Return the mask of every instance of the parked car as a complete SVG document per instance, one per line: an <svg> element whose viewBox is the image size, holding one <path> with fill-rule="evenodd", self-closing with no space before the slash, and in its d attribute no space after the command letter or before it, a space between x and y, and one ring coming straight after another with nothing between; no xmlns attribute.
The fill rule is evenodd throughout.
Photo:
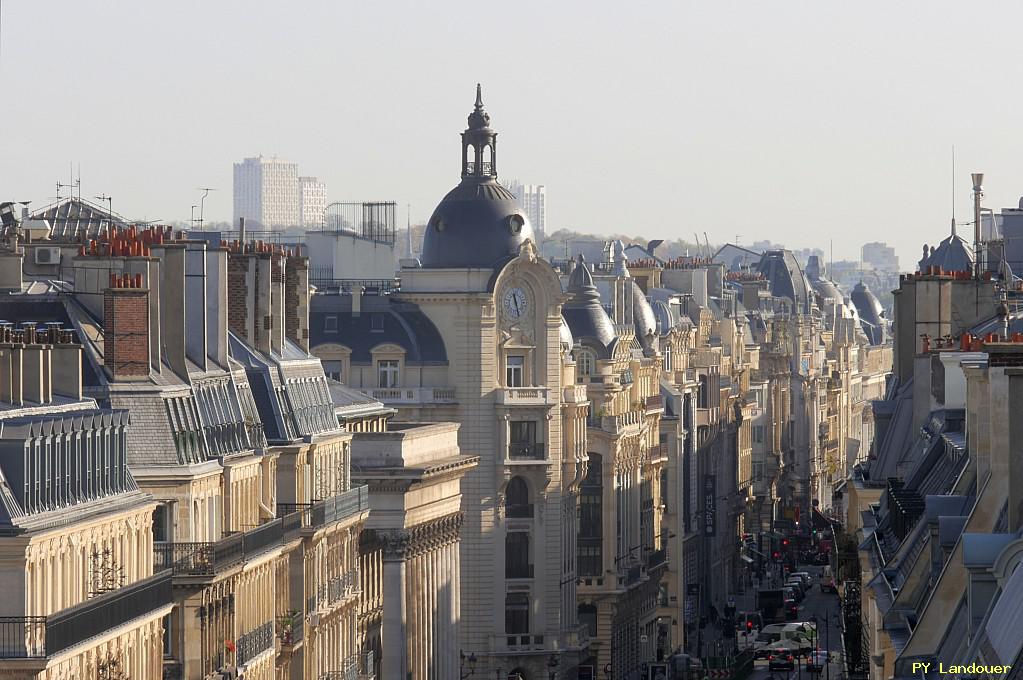
<svg viewBox="0 0 1023 680"><path fill-rule="evenodd" d="M770 671L781 670L785 670L790 671L795 669L795 660L793 654L789 653L782 653L780 654L773 654L768 657L768 666Z"/></svg>
<svg viewBox="0 0 1023 680"><path fill-rule="evenodd" d="M786 599L784 604L785 610L785 619L792 622L798 618L799 610L798 603L793 599Z"/></svg>
<svg viewBox="0 0 1023 680"><path fill-rule="evenodd" d="M801 602L805 596L805 585L800 578L790 577L788 581L785 582L784 586L793 589L794 599Z"/></svg>
<svg viewBox="0 0 1023 680"><path fill-rule="evenodd" d="M822 672L825 666L829 661L829 654L827 650L816 650L809 653L806 658L805 665L805 671L812 673L818 673Z"/></svg>

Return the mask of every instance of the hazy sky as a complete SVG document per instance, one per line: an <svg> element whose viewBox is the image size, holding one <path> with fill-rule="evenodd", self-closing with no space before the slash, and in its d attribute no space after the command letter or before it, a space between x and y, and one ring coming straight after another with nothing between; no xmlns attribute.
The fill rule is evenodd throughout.
<svg viewBox="0 0 1023 680"><path fill-rule="evenodd" d="M864 240L885 240L896 245L905 268L917 260L922 242L934 243L947 234L952 196L950 149L955 143L958 157L957 213L962 224L970 220L970 171L986 171L987 206L1016 206L1023 189L1022 2L834 2L825 0L757 2L427 2L81 1L4 0L0 62L0 199L47 201L72 162L80 164L85 196L111 194L115 210L137 219L187 220L203 185L218 188L206 202L206 219L231 219L232 162L259 153L287 158L327 182L330 200L394 200L412 205L412 220L423 220L458 179L459 141L478 81L499 136L500 177L547 185L551 226L672 238L707 232L713 242L768 238L793 247L834 245L836 258L855 256Z"/></svg>

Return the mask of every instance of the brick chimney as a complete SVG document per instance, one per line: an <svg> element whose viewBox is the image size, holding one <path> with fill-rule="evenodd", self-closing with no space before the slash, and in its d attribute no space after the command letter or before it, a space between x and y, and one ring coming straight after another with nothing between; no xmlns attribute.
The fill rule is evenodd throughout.
<svg viewBox="0 0 1023 680"><path fill-rule="evenodd" d="M285 335L308 353L309 349L309 309L310 299L308 258L290 252L286 258L285 281Z"/></svg>
<svg viewBox="0 0 1023 680"><path fill-rule="evenodd" d="M148 378L149 374L150 347L149 288L143 288L141 274L131 276L126 274L120 277L111 274L111 286L104 291L104 361L107 374L113 380L138 380Z"/></svg>
<svg viewBox="0 0 1023 680"><path fill-rule="evenodd" d="M233 243L229 248L227 272L228 327L251 347L266 354L282 352L285 327L285 256L280 249L259 240L248 244Z"/></svg>

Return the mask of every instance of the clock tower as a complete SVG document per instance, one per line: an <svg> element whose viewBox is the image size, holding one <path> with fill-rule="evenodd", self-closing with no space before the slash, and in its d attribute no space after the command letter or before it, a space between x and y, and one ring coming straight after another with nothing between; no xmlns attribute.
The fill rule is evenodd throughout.
<svg viewBox="0 0 1023 680"><path fill-rule="evenodd" d="M479 464L463 479L463 522L460 542L461 590L460 650L478 659L475 674L492 678L497 669L529 678L546 677L552 653L565 673L576 667L587 643L579 634L575 577L578 487L586 473L586 392L573 389L575 371L561 313L565 297L555 268L538 256L531 225L512 194L497 182L496 138L478 86L475 104L462 137L461 181L436 207L426 230L420 266L402 268L400 301L417 306L436 326L447 352L447 365L423 371L423 385L451 385L454 389L454 405L436 412L437 418L459 422L459 447L465 454L479 456Z"/></svg>

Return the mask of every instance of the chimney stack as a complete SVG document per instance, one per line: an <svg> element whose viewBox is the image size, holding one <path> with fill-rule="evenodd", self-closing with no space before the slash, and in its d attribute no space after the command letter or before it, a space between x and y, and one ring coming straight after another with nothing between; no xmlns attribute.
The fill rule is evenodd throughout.
<svg viewBox="0 0 1023 680"><path fill-rule="evenodd" d="M228 327L250 346L264 354L281 353L284 345L285 321L285 255L281 247L259 241L248 243L231 244L228 257L227 293L228 303Z"/></svg>
<svg viewBox="0 0 1023 680"><path fill-rule="evenodd" d="M142 288L142 274L133 276L126 274L120 277L112 273L109 287L104 292L104 361L107 374L113 380L140 380L150 377L150 347L149 288Z"/></svg>
<svg viewBox="0 0 1023 680"><path fill-rule="evenodd" d="M310 298L308 258L289 252L285 264L285 335L308 353L309 349L309 312Z"/></svg>

